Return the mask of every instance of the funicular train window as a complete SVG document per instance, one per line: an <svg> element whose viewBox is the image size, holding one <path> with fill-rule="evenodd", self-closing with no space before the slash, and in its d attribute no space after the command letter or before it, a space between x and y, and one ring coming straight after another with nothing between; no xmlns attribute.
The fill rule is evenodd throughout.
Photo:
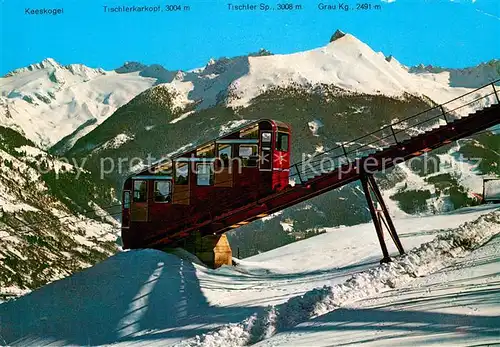
<svg viewBox="0 0 500 347"><path fill-rule="evenodd" d="M200 163L196 165L197 177L197 185L200 186L208 186L213 185L214 179L214 175L213 164L211 163Z"/></svg>
<svg viewBox="0 0 500 347"><path fill-rule="evenodd" d="M133 202L146 202L147 200L147 182L144 180L136 180L135 182L134 180L133 193Z"/></svg>
<svg viewBox="0 0 500 347"><path fill-rule="evenodd" d="M172 173L172 163L169 161L165 163L159 165L155 168L154 169L153 173L157 175L171 175Z"/></svg>
<svg viewBox="0 0 500 347"><path fill-rule="evenodd" d="M226 169L229 165L229 161L231 157L232 159L232 145L230 144L218 144L218 156Z"/></svg>
<svg viewBox="0 0 500 347"><path fill-rule="evenodd" d="M288 141L289 135L288 133L278 132L277 138L276 141L276 150L280 151L284 151L284 152L288 151Z"/></svg>
<svg viewBox="0 0 500 347"><path fill-rule="evenodd" d="M184 162L178 162L176 163L175 172L175 184L180 185L187 185L188 183L188 176L189 172L188 163Z"/></svg>
<svg viewBox="0 0 500 347"><path fill-rule="evenodd" d="M271 143L272 136L271 132L266 132L268 131L261 133L261 141L262 143L267 145Z"/></svg>
<svg viewBox="0 0 500 347"><path fill-rule="evenodd" d="M258 154L258 145L250 144L240 144L239 147L239 157L241 158L243 167L255 167L257 166Z"/></svg>
<svg viewBox="0 0 500 347"><path fill-rule="evenodd" d="M171 182L169 181L154 181L154 201L156 202L167 203L171 202Z"/></svg>
<svg viewBox="0 0 500 347"><path fill-rule="evenodd" d="M259 133L258 135L259 129L259 128L258 124L257 124L253 126L242 130L240 132L240 138L251 139L258 139L259 137Z"/></svg>
<svg viewBox="0 0 500 347"><path fill-rule="evenodd" d="M203 158L211 158L215 157L215 145L216 144L212 143L205 146L201 147L196 150L196 157Z"/></svg>
<svg viewBox="0 0 500 347"><path fill-rule="evenodd" d="M125 209L129 209L130 207L130 193L129 191L125 191L124 193L124 197L123 206Z"/></svg>

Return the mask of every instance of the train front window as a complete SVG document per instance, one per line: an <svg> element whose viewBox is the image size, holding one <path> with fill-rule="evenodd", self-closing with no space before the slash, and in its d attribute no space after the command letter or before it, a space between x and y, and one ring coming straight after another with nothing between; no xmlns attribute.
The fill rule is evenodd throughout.
<svg viewBox="0 0 500 347"><path fill-rule="evenodd" d="M271 132L262 132L261 135L261 143L264 145L269 146L271 142L272 138L272 136Z"/></svg>
<svg viewBox="0 0 500 347"><path fill-rule="evenodd" d="M289 135L288 133L280 132L278 132L276 142L276 150L286 152L288 151L288 147Z"/></svg>
<svg viewBox="0 0 500 347"><path fill-rule="evenodd" d="M169 181L155 181L154 184L154 198L155 202L166 203L172 202L171 201L171 182Z"/></svg>
<svg viewBox="0 0 500 347"><path fill-rule="evenodd" d="M211 163L201 163L196 165L197 171L197 185L200 186L208 186L213 185L214 177L214 172L213 167Z"/></svg>
<svg viewBox="0 0 500 347"><path fill-rule="evenodd" d="M133 202L146 202L147 200L147 182L144 180L136 180L138 181L134 181L133 200Z"/></svg>
<svg viewBox="0 0 500 347"><path fill-rule="evenodd" d="M229 161L231 157L232 159L232 148L231 144L218 144L218 156L226 169L229 165Z"/></svg>
<svg viewBox="0 0 500 347"><path fill-rule="evenodd" d="M247 145L241 144L239 147L239 157L241 158L243 167L255 167L257 166L258 154L258 145Z"/></svg>
<svg viewBox="0 0 500 347"><path fill-rule="evenodd" d="M178 163L180 162L176 163L175 174L175 184L178 185L187 185L188 183L188 163Z"/></svg>

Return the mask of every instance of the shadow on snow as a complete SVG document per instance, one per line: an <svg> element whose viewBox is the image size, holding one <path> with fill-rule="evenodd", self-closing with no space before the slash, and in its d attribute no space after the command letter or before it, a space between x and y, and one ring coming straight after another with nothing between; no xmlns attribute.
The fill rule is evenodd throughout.
<svg viewBox="0 0 500 347"><path fill-rule="evenodd" d="M210 305L201 291L195 268L191 263L169 254L152 250L145 250L120 253L91 268L59 281L55 282L16 300L0 305L0 344L5 343L9 345L39 345L52 343L86 345L98 345L135 340L141 334L140 340L155 339L170 339L174 341L206 332L218 325L239 321L253 313L256 309L239 307L223 308Z"/></svg>

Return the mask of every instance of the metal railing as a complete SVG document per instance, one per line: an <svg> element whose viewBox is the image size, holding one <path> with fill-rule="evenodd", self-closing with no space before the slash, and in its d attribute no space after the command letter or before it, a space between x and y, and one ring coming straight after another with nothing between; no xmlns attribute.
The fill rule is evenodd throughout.
<svg viewBox="0 0 500 347"><path fill-rule="evenodd" d="M341 166L371 154L379 150L399 144L417 135L433 129L437 126L446 125L456 120L469 115L476 111L494 104L500 104L500 93L494 85L500 83L500 78L488 84L441 104L401 120L392 123L377 130L312 156L308 158L307 169L303 168L306 164L303 161L290 165L290 178L297 183L303 184L312 178L333 171ZM457 105L453 104L465 98L470 99ZM315 170L317 166L321 166L320 171ZM459 111L465 111L462 116ZM486 92L485 96L480 94Z"/></svg>

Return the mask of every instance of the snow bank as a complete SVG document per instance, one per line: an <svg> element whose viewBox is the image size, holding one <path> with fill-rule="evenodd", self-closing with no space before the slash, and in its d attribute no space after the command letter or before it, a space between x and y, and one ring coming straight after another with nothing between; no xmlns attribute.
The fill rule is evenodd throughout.
<svg viewBox="0 0 500 347"><path fill-rule="evenodd" d="M489 241L492 237L500 232L500 211L495 211L483 216L472 222L468 222L455 229L451 229L432 240L410 251L405 255L395 258L393 262L356 274L343 283L337 285L314 289L301 296L295 297L280 305L267 307L263 312L257 313L236 324L231 324L193 339L185 341L177 346L204 346L208 347L223 346L242 346L255 343L268 338L279 332L290 328L309 319L323 315L354 301L372 296L380 292L386 291L401 286L415 278L429 274L447 266L456 258L465 256L475 249Z"/></svg>

